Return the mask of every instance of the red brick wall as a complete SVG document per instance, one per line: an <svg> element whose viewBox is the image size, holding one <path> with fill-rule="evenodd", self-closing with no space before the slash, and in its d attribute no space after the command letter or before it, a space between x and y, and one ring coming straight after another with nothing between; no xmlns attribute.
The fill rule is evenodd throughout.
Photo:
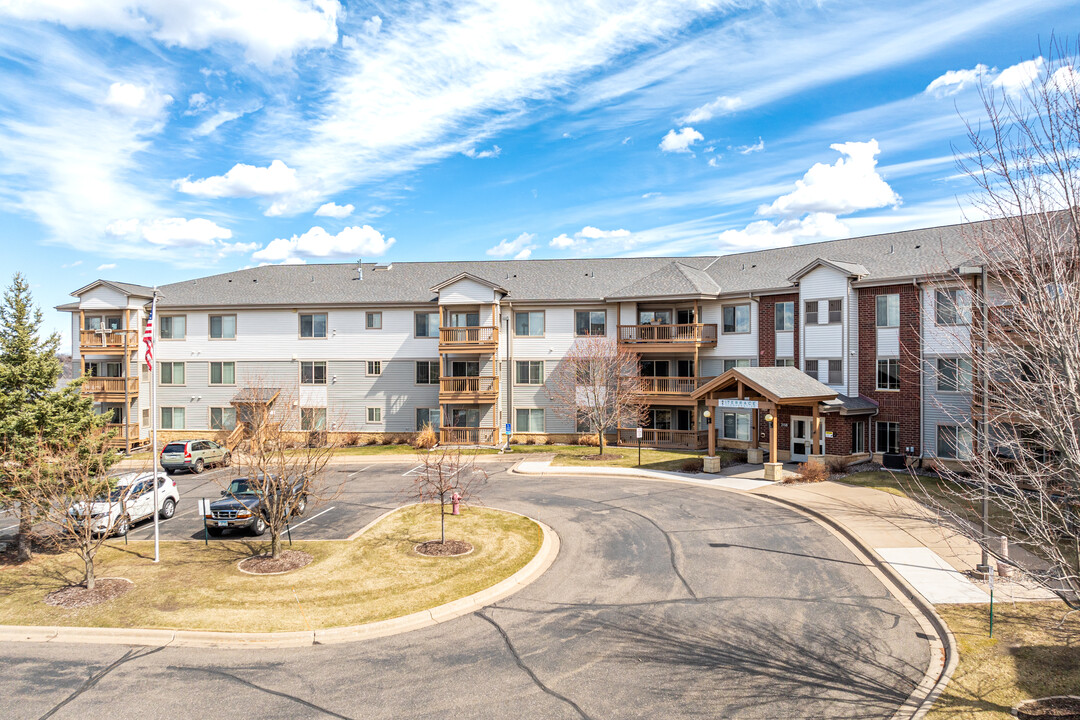
<svg viewBox="0 0 1080 720"><path fill-rule="evenodd" d="M799 354L799 338L798 334L800 305L798 294L777 295L765 296L760 299L758 308L759 316L758 332L759 342L759 366L773 366L776 358L775 335L775 304L779 302L793 302L795 327L794 333L794 357L797 367Z"/></svg>
<svg viewBox="0 0 1080 720"><path fill-rule="evenodd" d="M876 401L879 406L879 414L870 420L870 449L875 451L873 425L875 421L900 423L900 449L903 453L907 447L913 447L917 456L922 450L919 430L920 416L920 395L918 361L920 354L921 311L919 290L912 284L900 285L858 289L859 347L859 387L862 394ZM898 294L900 298L900 356L899 360L900 388L898 392L876 391L877 352L876 341L876 296L882 294Z"/></svg>

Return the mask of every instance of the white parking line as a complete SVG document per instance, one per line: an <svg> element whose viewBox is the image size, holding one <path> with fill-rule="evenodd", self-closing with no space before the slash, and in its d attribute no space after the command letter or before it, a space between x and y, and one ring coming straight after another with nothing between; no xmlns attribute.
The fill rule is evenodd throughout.
<svg viewBox="0 0 1080 720"><path fill-rule="evenodd" d="M335 508L332 506L323 511L302 521L302 522L290 526L292 530L299 527L305 523L318 517Z"/></svg>
<svg viewBox="0 0 1080 720"><path fill-rule="evenodd" d="M18 527L18 524L14 525L8 527L0 528L0 532Z"/></svg>
<svg viewBox="0 0 1080 720"><path fill-rule="evenodd" d="M359 470L347 475L347 479L350 479L355 476L363 472L373 466L365 466Z"/></svg>

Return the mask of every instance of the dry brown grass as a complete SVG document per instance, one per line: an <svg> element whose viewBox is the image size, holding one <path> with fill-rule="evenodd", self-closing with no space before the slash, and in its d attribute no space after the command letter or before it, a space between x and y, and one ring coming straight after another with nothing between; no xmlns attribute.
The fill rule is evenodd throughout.
<svg viewBox="0 0 1080 720"><path fill-rule="evenodd" d="M523 567L538 551L543 536L538 526L526 517L488 508L468 508L459 516L447 516L447 538L468 540L476 549L467 556L448 558L421 557L412 550L417 543L440 537L437 505L408 506L387 517L355 541L312 541L295 543L294 548L311 554L315 560L305 567L283 575L261 577L243 574L235 567L238 561L264 550L268 543L250 541L198 542L162 542L162 564L152 564L152 543L113 541L100 553L101 576L125 577L135 583L127 594L98 606L76 610L47 606L43 597L78 578L77 560L71 556L37 556L31 563L0 570L0 624L162 628L260 632L305 630L305 623L293 593L294 589L313 628L323 628L359 624L395 617L434 607L494 585Z"/></svg>
<svg viewBox="0 0 1080 720"><path fill-rule="evenodd" d="M417 435L413 443L414 447L418 449L429 449L435 447L439 441L439 437L430 424L425 424L421 430Z"/></svg>

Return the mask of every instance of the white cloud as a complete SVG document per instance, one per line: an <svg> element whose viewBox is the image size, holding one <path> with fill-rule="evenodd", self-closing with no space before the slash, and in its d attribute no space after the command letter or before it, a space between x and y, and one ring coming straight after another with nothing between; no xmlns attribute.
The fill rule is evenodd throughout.
<svg viewBox="0 0 1080 720"><path fill-rule="evenodd" d="M382 17L375 15L362 23L362 28L364 33L370 36L375 36L380 32L383 22Z"/></svg>
<svg viewBox="0 0 1080 720"><path fill-rule="evenodd" d="M625 229L603 230L593 226L585 226L571 237L564 233L554 238L549 242L549 246L557 249L564 250L570 249L581 250L587 247L591 241L625 238L631 237L632 233Z"/></svg>
<svg viewBox="0 0 1080 720"><path fill-rule="evenodd" d="M677 132L673 129L668 132L662 139L659 145L660 149L665 152L686 153L691 152L691 147L694 142L705 140L703 135L691 127L683 127Z"/></svg>
<svg viewBox="0 0 1080 720"><path fill-rule="evenodd" d="M260 167L238 163L223 176L213 176L198 180L182 179L175 182L177 189L184 193L201 197L215 198L256 197L270 197L288 194L299 190L299 183L296 177L296 171L288 167L280 160L275 160L267 167Z"/></svg>
<svg viewBox="0 0 1080 720"><path fill-rule="evenodd" d="M779 197L772 204L758 208L758 214L792 217L808 213L831 213L835 215L846 214L866 209L898 205L902 200L876 171L877 157L880 151L877 141L873 139L867 142L836 143L829 146L842 155L834 164L815 163L798 182L795 190Z"/></svg>
<svg viewBox="0 0 1080 720"><path fill-rule="evenodd" d="M134 115L152 118L158 117L166 106L172 102L173 98L167 94L160 93L153 88L126 82L115 82L110 85L105 101L105 105L117 111Z"/></svg>
<svg viewBox="0 0 1080 720"><path fill-rule="evenodd" d="M195 127L193 131L195 135L201 137L209 135L222 125L242 117L246 113L243 111L232 111L220 110L204 120L199 125Z"/></svg>
<svg viewBox="0 0 1080 720"><path fill-rule="evenodd" d="M663 194L657 191L653 191L642 194L642 199L648 199L660 196Z"/></svg>
<svg viewBox="0 0 1080 720"><path fill-rule="evenodd" d="M279 238L274 240L264 248L254 253L252 257L257 260L273 262L302 262L306 259L317 258L355 259L366 256L378 257L384 254L397 241L393 238L385 238L383 234L368 225L347 227L334 236L318 225L301 235L294 235L289 239Z"/></svg>
<svg viewBox="0 0 1080 720"><path fill-rule="evenodd" d="M106 234L117 239L137 242L144 241L156 246L173 248L212 247L220 248L225 246L218 241L231 239L232 231L204 218L189 219L177 217L156 219L148 221L136 218L111 222L105 229ZM254 246L244 245L245 249Z"/></svg>
<svg viewBox="0 0 1080 720"><path fill-rule="evenodd" d="M117 267L116 263L106 263L98 266L97 271L109 270Z"/></svg>
<svg viewBox="0 0 1080 720"><path fill-rule="evenodd" d="M985 64L977 64L973 69L950 70L933 80L926 88L924 92L941 97L954 95L969 87L977 85L981 78L992 72Z"/></svg>
<svg viewBox="0 0 1080 720"><path fill-rule="evenodd" d="M714 156L709 158L708 163L709 166L715 168L721 166L719 161L723 156Z"/></svg>
<svg viewBox="0 0 1080 720"><path fill-rule="evenodd" d="M791 246L795 244L841 238L850 236L850 230L831 213L811 213L805 217L784 219L777 223L761 220L751 223L741 230L726 230L719 234L720 251L727 252Z"/></svg>
<svg viewBox="0 0 1080 720"><path fill-rule="evenodd" d="M487 255L500 258L513 256L517 260L527 259L531 254L535 246L534 242L535 238L535 234L523 232L516 239L512 240L503 239L495 246L486 251Z"/></svg>
<svg viewBox="0 0 1080 720"><path fill-rule="evenodd" d="M765 149L765 144L762 138L760 136L758 142L754 144L745 146L741 146L735 149L741 154L746 155L762 151Z"/></svg>
<svg viewBox="0 0 1080 720"><path fill-rule="evenodd" d="M473 148L469 148L463 151L463 154L471 158L478 159L498 158L501 153L501 149L499 145L494 145L489 150L478 151Z"/></svg>
<svg viewBox="0 0 1080 720"><path fill-rule="evenodd" d="M206 108L210 101L210 97L206 94L201 92L196 92L189 96L188 101L189 110L185 112L188 114L196 114Z"/></svg>
<svg viewBox="0 0 1080 720"><path fill-rule="evenodd" d="M738 97L718 96L714 101L705 104L696 108L683 118L681 122L685 124L704 122L710 120L716 116L729 114L733 112L743 105L743 101Z"/></svg>
<svg viewBox="0 0 1080 720"><path fill-rule="evenodd" d="M64 269L77 267L83 264L83 260L79 260L74 262L61 265L61 268Z"/></svg>
<svg viewBox="0 0 1080 720"><path fill-rule="evenodd" d="M347 204L343 206L337 204L333 202L328 202L318 208L314 214L316 216L329 217L337 219L341 219L347 217L352 214L355 208L353 204Z"/></svg>
<svg viewBox="0 0 1080 720"><path fill-rule="evenodd" d="M104 30L136 38L149 36L165 45L200 50L219 43L234 43L244 48L248 60L265 67L306 49L333 45L337 40L337 20L343 9L337 0L152 0L9 0L0 6L0 14L26 20L38 20L57 23L69 28Z"/></svg>
<svg viewBox="0 0 1080 720"><path fill-rule="evenodd" d="M1022 62L1004 69L993 81L992 86L1000 89L1007 94L1014 96L1021 96L1026 89L1036 81L1043 69L1045 62L1041 56L1032 60Z"/></svg>

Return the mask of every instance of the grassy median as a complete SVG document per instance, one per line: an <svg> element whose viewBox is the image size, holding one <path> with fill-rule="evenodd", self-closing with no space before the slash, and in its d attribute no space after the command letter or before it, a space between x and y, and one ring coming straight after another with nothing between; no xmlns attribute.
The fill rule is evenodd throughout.
<svg viewBox="0 0 1080 720"><path fill-rule="evenodd" d="M460 557L434 558L417 555L412 549L416 543L439 538L437 505L406 506L378 523L354 541L297 541L292 548L312 554L312 564L281 576L254 576L241 573L236 566L241 559L269 549L266 541L212 541L208 547L193 541L162 543L161 565L152 565L152 543L111 541L99 556L98 577L123 577L135 582L132 591L98 606L74 610L46 605L42 600L48 593L81 579L78 560L73 555L37 556L31 563L0 569L0 624L186 629L250 632L293 631L359 624L401 616L434 607L492 586L522 568L538 552L543 536L538 526L526 517L488 508L467 508L460 517L447 516L447 539L462 539L474 545L473 553Z"/></svg>
<svg viewBox="0 0 1080 720"><path fill-rule="evenodd" d="M1040 602L1036 603L995 603L994 638L989 638L989 605L938 605L936 609L952 630L959 648L959 664L949 684L928 715L928 720L1009 720L1011 708L1023 700L1062 694L1080 694L1080 614L1074 614L1062 624L1062 619L1069 609L1061 602Z"/></svg>
<svg viewBox="0 0 1080 720"><path fill-rule="evenodd" d="M547 445L514 445L512 454L554 454L551 464L555 466L638 467L638 452L636 447L617 446L613 447L605 446L603 458L594 459L600 449L592 446ZM705 452L666 450L641 449L641 467L652 470L680 471L685 461L704 458ZM728 459L730 454L718 450L717 455Z"/></svg>

